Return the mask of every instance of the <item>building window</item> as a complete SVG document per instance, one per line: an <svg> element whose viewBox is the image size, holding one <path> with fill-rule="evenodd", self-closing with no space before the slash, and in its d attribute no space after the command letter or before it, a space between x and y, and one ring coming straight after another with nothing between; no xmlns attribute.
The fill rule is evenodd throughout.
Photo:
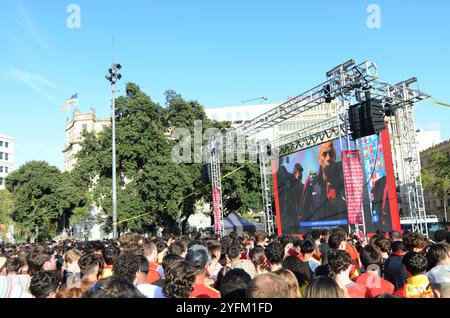
<svg viewBox="0 0 450 318"><path fill-rule="evenodd" d="M7 173L9 172L9 168L7 167L4 168L6 174Z"/></svg>
<svg viewBox="0 0 450 318"><path fill-rule="evenodd" d="M433 201L433 208L436 208L436 201Z"/></svg>
<svg viewBox="0 0 450 318"><path fill-rule="evenodd" d="M3 185L3 179L4 178L0 177L0 185Z"/></svg>
<svg viewBox="0 0 450 318"><path fill-rule="evenodd" d="M241 120L241 114L242 113L238 112L236 114L236 120Z"/></svg>
<svg viewBox="0 0 450 318"><path fill-rule="evenodd" d="M3 160L3 152L0 152L0 160Z"/></svg>
<svg viewBox="0 0 450 318"><path fill-rule="evenodd" d="M3 141L0 141L0 147L3 147Z"/></svg>
<svg viewBox="0 0 450 318"><path fill-rule="evenodd" d="M9 142L5 142L5 148L8 148L9 146Z"/></svg>
<svg viewBox="0 0 450 318"><path fill-rule="evenodd" d="M0 166L0 173L4 172L3 171L3 166Z"/></svg>
<svg viewBox="0 0 450 318"><path fill-rule="evenodd" d="M7 153L5 153L5 160L8 161L9 159L9 154Z"/></svg>
<svg viewBox="0 0 450 318"><path fill-rule="evenodd" d="M87 131L87 124L83 124L82 127L82 131L85 132Z"/></svg>

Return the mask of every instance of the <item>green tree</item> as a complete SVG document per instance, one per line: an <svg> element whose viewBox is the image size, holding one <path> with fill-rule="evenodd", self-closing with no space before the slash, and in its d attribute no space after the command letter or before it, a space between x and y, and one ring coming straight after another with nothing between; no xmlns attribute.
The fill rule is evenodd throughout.
<svg viewBox="0 0 450 318"><path fill-rule="evenodd" d="M203 106L196 101L186 101L177 93L171 90L166 92L166 109L155 103L135 83L127 83L126 94L116 99L116 143L117 165L117 209L119 224L118 229L119 233L128 230L140 233L154 230L156 225L162 226L167 230L173 230L178 221L183 220L182 227L184 229L187 219L194 211L195 202L203 198L211 200L211 185L203 183L202 174L203 163L195 163L193 150L190 163L175 163L171 157L173 147L179 141L173 139L171 133L174 128L187 128L193 138L194 120L202 120L202 132L211 127L224 128L229 125L209 120L204 111ZM111 170L111 128L109 127L97 134L85 133L82 149L77 156L77 164L71 175L77 188L92 192L92 201L103 208L105 215L100 219L106 231L112 231L112 215L111 192L112 185ZM259 193L257 178L260 172L255 173L255 168L248 165L238 174L230 176L229 187L236 187L237 191L230 191L225 202L231 204L234 210L258 206L254 189ZM224 164L224 171L233 170L240 165ZM245 188L246 179L252 181L252 186Z"/></svg>
<svg viewBox="0 0 450 318"><path fill-rule="evenodd" d="M14 206L13 196L12 195L7 189L2 189L4 190L0 190L0 224L9 224L12 222L12 218L11 218Z"/></svg>
<svg viewBox="0 0 450 318"><path fill-rule="evenodd" d="M446 222L448 222L447 213L447 207L448 193L450 190L450 157L444 153L436 151L431 154L432 165L432 169L422 169L422 179L424 187L426 190L430 191L439 197L444 203L444 217Z"/></svg>
<svg viewBox="0 0 450 318"><path fill-rule="evenodd" d="M11 219L20 224L23 233L28 233L26 240L43 240L48 239L56 235L57 231L57 224L65 214L70 214L74 208L83 204L84 196L70 181L67 174L62 174L58 168L42 161L32 161L25 164L9 175L6 179L6 187L14 196L14 207Z"/></svg>

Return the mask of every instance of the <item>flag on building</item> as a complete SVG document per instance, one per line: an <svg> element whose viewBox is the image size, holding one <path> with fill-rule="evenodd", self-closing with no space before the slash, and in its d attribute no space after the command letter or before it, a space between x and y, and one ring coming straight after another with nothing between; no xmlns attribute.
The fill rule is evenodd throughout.
<svg viewBox="0 0 450 318"><path fill-rule="evenodd" d="M74 94L68 101L68 104L72 104L76 102L78 99L78 93Z"/></svg>

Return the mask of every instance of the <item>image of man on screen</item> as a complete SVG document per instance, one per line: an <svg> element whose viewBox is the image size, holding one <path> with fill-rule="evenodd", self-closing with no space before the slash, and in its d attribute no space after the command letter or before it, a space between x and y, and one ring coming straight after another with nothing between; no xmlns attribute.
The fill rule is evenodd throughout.
<svg viewBox="0 0 450 318"><path fill-rule="evenodd" d="M292 174L290 174L289 179L285 193L286 193L286 206L287 210L282 213L282 228L284 233L289 233L293 232L296 233L298 229L298 217L300 214L300 210L301 198L303 193L304 185L302 181L303 168L300 163L295 163Z"/></svg>
<svg viewBox="0 0 450 318"><path fill-rule="evenodd" d="M300 206L300 218L301 222L321 221L332 220L346 220L347 218L343 172L342 162L336 162L336 151L332 142L330 141L323 144L319 145L319 154L318 158L319 168L319 172L311 172L305 183L304 190Z"/></svg>

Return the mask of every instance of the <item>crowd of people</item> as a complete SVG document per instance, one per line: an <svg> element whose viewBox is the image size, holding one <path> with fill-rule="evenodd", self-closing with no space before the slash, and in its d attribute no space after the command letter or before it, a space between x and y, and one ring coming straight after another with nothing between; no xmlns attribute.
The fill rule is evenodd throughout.
<svg viewBox="0 0 450 318"><path fill-rule="evenodd" d="M450 234L444 230L436 231L432 241L420 234L412 233L402 234L396 231L385 233L380 230L364 242L342 228L317 230L301 235L268 236L265 231L259 230L252 235L232 232L223 237L214 236L204 237L199 234L188 236L147 237L131 233L122 234L118 240L80 242L71 240L31 244L3 245L0 250L0 298L450 298Z"/></svg>

